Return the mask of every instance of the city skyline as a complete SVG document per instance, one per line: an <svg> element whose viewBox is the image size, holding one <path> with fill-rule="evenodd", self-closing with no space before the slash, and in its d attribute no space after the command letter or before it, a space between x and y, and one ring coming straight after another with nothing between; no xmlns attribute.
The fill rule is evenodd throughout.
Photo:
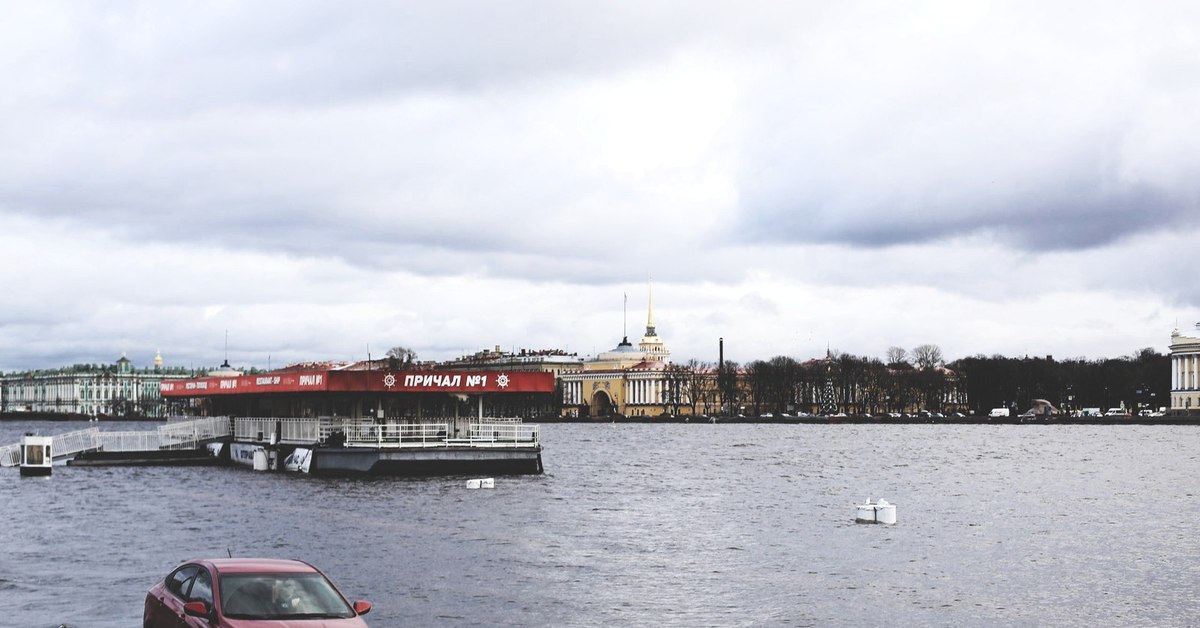
<svg viewBox="0 0 1200 628"><path fill-rule="evenodd" d="M1119 357L1149 346L1165 354L1172 328L1188 330L1200 317L1200 293L1187 255L1200 235L1194 105L1200 98L1200 46L1187 28L1200 14L1192 5L1100 3L745 4L656 2L629 6L446 4L340 6L306 2L211 6L49 3L10 3L0 30L0 64L8 80L0 104L0 262L6 270L0 320L0 372L113 361L123 354L143 366L161 349L168 365L210 365L229 362L258 368L315 359L358 360L403 344L429 360L447 360L493 346L603 353L622 339L623 295L629 294L629 335L640 335L648 274L654 274L654 321L674 360L715 361L720 336L732 361L823 355L826 348L883 359L889 346L939 345L948 361L977 354Z"/></svg>

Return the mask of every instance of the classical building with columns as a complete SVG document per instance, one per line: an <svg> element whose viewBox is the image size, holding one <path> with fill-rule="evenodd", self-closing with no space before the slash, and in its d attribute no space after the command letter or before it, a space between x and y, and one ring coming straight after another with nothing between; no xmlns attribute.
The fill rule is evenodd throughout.
<svg viewBox="0 0 1200 628"><path fill-rule="evenodd" d="M1171 405L1170 410L1174 413L1187 413L1200 412L1200 323L1198 323L1195 332L1185 336L1177 329L1172 332L1170 348L1171 366Z"/></svg>
<svg viewBox="0 0 1200 628"><path fill-rule="evenodd" d="M649 295L646 331L636 347L625 336L615 348L581 364L577 370L563 371L559 376L562 386L564 415L600 417L615 415L632 416L657 416L671 411L682 404L676 380L671 379L670 353L662 339L657 335L653 317L652 290Z"/></svg>
<svg viewBox="0 0 1200 628"><path fill-rule="evenodd" d="M123 356L112 366L80 365L60 369L19 372L0 376L0 413L30 412L51 414L120 417L132 416L158 418L167 416L168 408L160 393L160 384L163 380L188 378L194 374L183 368L164 369L161 354L156 354L153 369L136 369L130 360Z"/></svg>

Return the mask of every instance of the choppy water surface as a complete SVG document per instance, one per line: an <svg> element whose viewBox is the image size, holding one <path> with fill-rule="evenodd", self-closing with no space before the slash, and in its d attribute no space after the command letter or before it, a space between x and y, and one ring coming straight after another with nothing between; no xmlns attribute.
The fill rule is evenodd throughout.
<svg viewBox="0 0 1200 628"><path fill-rule="evenodd" d="M1196 496L1200 429L1182 426L676 425L543 425L545 476L497 477L495 490L466 490L464 479L324 479L221 468L56 468L51 478L21 478L16 469L0 469L0 626L138 627L145 591L178 562L198 556L251 555L300 558L324 568L351 598L373 601L372 626L431 625L954 625L1189 625L1200 616L1200 501ZM890 527L853 524L854 502L884 497L898 505L899 524ZM79 428L69 423L0 423L0 444L15 443L26 429L55 433ZM150 424L101 425L102 429L150 429Z"/></svg>

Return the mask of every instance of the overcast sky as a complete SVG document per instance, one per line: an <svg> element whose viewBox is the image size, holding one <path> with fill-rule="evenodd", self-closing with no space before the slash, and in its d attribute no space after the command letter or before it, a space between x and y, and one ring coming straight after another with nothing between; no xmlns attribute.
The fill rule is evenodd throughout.
<svg viewBox="0 0 1200 628"><path fill-rule="evenodd" d="M160 349L168 366L215 366L227 356L234 365L267 367L298 361L359 359L404 344L424 359L447 359L486 348L560 348L587 356L645 332L648 276L653 278L655 324L676 360L716 360L719 336L736 362L787 355L803 360L833 350L883 358L888 346L940 345L947 360L978 354L1116 357L1150 346L1165 353L1173 327L1190 330L1200 316L1196 253L1200 230L1200 6L1192 2L568 2L3 2L0 36L0 371L130 359L146 367Z"/></svg>

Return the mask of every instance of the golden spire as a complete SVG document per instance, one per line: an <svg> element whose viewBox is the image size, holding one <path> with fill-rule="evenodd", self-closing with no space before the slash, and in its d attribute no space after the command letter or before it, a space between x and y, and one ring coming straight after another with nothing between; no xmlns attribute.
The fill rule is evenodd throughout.
<svg viewBox="0 0 1200 628"><path fill-rule="evenodd" d="M653 306L652 283L652 279L648 274L648 312L646 336L656 336L655 327L653 319Z"/></svg>

